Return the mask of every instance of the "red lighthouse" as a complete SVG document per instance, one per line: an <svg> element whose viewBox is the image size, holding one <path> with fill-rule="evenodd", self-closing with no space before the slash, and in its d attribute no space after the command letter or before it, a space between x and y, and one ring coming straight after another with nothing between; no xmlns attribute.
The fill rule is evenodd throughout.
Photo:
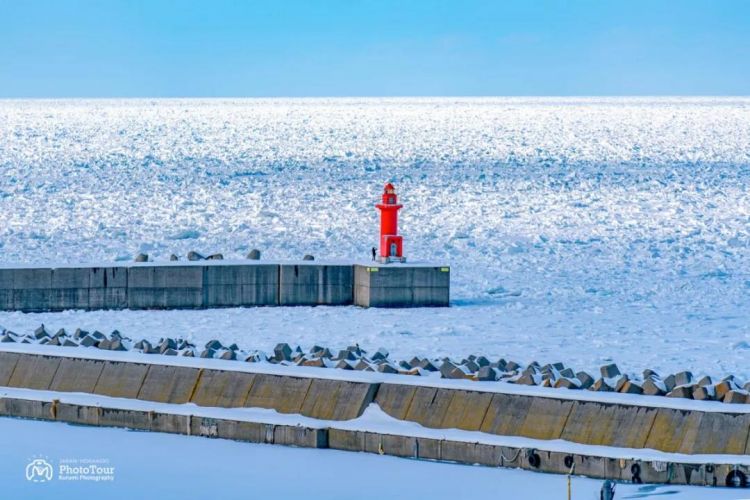
<svg viewBox="0 0 750 500"><path fill-rule="evenodd" d="M398 202L398 198L394 187L391 183L387 183L384 188L384 192L382 196L382 202L375 206L381 211L380 240L380 261L386 263L395 261L404 262L402 243L402 237L398 235L398 211L403 207Z"/></svg>

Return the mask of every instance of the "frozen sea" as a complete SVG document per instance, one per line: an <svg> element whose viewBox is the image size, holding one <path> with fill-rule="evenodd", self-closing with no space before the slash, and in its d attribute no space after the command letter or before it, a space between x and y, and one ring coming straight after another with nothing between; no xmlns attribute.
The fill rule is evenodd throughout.
<svg viewBox="0 0 750 500"><path fill-rule="evenodd" d="M357 342L369 350L383 346L396 355L463 356L474 352L523 361L561 361L586 370L613 359L626 371L691 369L697 373L750 375L750 107L750 98L564 98L411 99L112 100L0 100L0 260L4 263L125 260L142 251L157 260L192 250L238 258L258 247L266 259L294 259L310 252L318 258L366 258L377 239L377 213L373 206L385 181L394 181L404 204L401 219L407 258L451 264L453 308L402 311L320 307L174 312L133 311L48 314L0 313L0 325L23 333L43 322L51 327L117 329L130 337L180 335L201 342L213 337L269 351L276 342L341 346Z"/></svg>

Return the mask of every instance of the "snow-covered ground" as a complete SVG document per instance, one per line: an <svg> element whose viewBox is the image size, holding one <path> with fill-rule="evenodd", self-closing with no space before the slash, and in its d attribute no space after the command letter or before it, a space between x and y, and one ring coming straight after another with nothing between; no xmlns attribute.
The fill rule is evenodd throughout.
<svg viewBox="0 0 750 500"><path fill-rule="evenodd" d="M559 361L590 369L611 358L628 371L692 369L698 373L750 375L746 361L750 339L750 98L501 99L413 99L0 101L0 258L4 263L127 259L141 250L160 260L193 249L238 258L257 246L266 258L298 258L309 252L321 258L366 258L378 232L374 206L384 181L394 181L403 201L402 224L408 258L451 263L454 307L447 310L384 311L349 308L293 308L176 312L72 312L59 315L0 314L0 325L24 332L43 322L54 327L116 329L131 337L187 336L201 342L213 337L267 350L279 341L338 346L357 342L369 350L382 346L399 355L465 355L472 352L538 362Z"/></svg>
<svg viewBox="0 0 750 500"><path fill-rule="evenodd" d="M4 498L155 498L166 499L196 498L275 498L376 499L412 496L453 499L502 497L537 498L567 498L566 476L533 473L524 471L428 462L359 453L305 449L156 433L134 432L121 429L72 426L60 423L0 418L0 471ZM742 491L722 488L618 484L616 498L660 498L664 496L678 500L737 499L748 497ZM96 461L101 467L114 468L111 481L60 480L58 472L60 464ZM571 480L574 500L598 500L601 481L576 477ZM26 466L36 458L46 460L53 468L52 480L41 482L28 481L25 476Z"/></svg>

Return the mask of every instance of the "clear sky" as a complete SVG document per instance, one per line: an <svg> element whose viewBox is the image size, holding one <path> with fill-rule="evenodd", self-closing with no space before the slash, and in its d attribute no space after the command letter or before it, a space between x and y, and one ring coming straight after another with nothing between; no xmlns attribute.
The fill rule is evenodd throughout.
<svg viewBox="0 0 750 500"><path fill-rule="evenodd" d="M580 95L750 95L750 0L669 1L613 0L569 1L529 0L280 0L210 1L128 0L0 0L0 97L255 96Z"/></svg>

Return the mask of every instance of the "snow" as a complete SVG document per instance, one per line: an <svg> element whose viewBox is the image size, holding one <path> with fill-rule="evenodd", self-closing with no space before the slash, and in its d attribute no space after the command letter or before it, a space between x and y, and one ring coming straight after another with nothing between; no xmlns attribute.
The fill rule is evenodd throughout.
<svg viewBox="0 0 750 500"><path fill-rule="evenodd" d="M360 382L423 386L550 398L575 401L591 401L603 403L622 404L654 408L662 408L733 414L750 413L750 405L730 404L713 401L622 393L573 390L497 382L487 382L441 378L437 372L429 376L414 376L302 366L288 366L263 362L252 363L217 359L145 354L135 351L111 351L81 347L77 348L15 343L2 343L0 351L28 353L49 356L69 356L86 359L101 360L116 360L130 362L257 373L297 377Z"/></svg>
<svg viewBox="0 0 750 500"><path fill-rule="evenodd" d="M491 99L345 99L0 101L0 257L5 265L54 262L125 261L140 251L160 260L192 250L239 259L253 247L262 250L264 259L298 259L307 252L324 259L366 259L377 238L376 204L383 182L393 180L404 204L401 216L407 259L451 264L453 308L443 310L390 311L349 308L293 308L176 312L70 312L59 315L0 313L0 325L26 333L42 322L51 327L117 329L131 337L187 336L201 343L211 338L269 351L276 342L341 346L357 342L369 351L384 346L396 357L481 354L526 362L561 362L590 371L613 359L628 373L650 368L664 373L687 369L716 376L732 373L750 379L746 357L750 334L750 98L495 98Z"/></svg>
<svg viewBox="0 0 750 500"><path fill-rule="evenodd" d="M323 498L330 499L402 497L405 492L417 492L426 498L495 497L500 490L504 497L541 498L565 498L567 489L565 476L514 470L421 461L369 454L244 443L225 440L68 425L62 423L0 418L0 468L3 472L3 494L9 498L84 498L99 496L114 499L148 498L175 499L199 497L233 498ZM54 466L66 459L104 459L115 468L113 482L60 481L56 478L46 483L31 483L24 478L25 467L33 457L44 457ZM736 490L721 488L617 484L617 498L660 498L664 496L678 500L737 499L743 496ZM573 499L578 500L596 500L602 481L575 476L572 480Z"/></svg>

